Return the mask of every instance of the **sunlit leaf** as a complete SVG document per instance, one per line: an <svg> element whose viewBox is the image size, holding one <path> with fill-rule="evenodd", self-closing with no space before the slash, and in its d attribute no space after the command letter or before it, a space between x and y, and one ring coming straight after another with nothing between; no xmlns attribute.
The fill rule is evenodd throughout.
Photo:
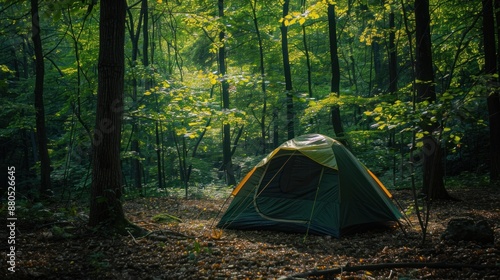
<svg viewBox="0 0 500 280"><path fill-rule="evenodd" d="M214 239L218 240L222 238L223 232L221 229L217 229L215 228L213 229L212 229L210 237Z"/></svg>

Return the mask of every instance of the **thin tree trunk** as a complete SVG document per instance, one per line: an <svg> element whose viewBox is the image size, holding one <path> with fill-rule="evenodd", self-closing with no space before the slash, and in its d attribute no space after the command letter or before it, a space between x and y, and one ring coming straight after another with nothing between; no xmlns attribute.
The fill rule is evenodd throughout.
<svg viewBox="0 0 500 280"><path fill-rule="evenodd" d="M252 8L252 14L254 25L255 31L257 36L259 47L259 60L260 64L259 64L261 80L262 102L262 106L263 106L259 122L261 133L261 149L262 154L266 154L267 140L266 126L267 104L267 98L266 81L264 59L264 55L263 42L260 31L256 11L257 0L250 0L250 4Z"/></svg>
<svg viewBox="0 0 500 280"><path fill-rule="evenodd" d="M280 28L281 30L283 63L285 83L286 102L287 134L289 140L295 137L294 122L294 115L293 95L292 91L293 91L291 71L290 63L289 59L288 40L288 28L285 24L284 20ZM285 0L283 4L283 19L288 15L289 9L290 0Z"/></svg>
<svg viewBox="0 0 500 280"><path fill-rule="evenodd" d="M144 18L143 27L142 26L143 36L143 65L148 67L149 63L149 59L148 55L149 51L149 35L148 31L149 27L149 15L148 0L142 0L141 10L143 14ZM146 83L146 84L148 88L151 86Z"/></svg>
<svg viewBox="0 0 500 280"><path fill-rule="evenodd" d="M303 24L302 29L302 33L305 57L306 58L307 78L308 91L308 95L311 99L313 97L312 84L312 71L310 57L306 33L306 28Z"/></svg>
<svg viewBox="0 0 500 280"><path fill-rule="evenodd" d="M134 187L138 189L142 189L142 180L141 163L139 159L140 155L140 147L138 138L139 132L139 127L137 123L137 120L133 119L132 122L132 127L131 131L135 134L132 137L131 147L131 151L135 153L131 163L131 171L134 183ZM137 65L138 48L140 33L140 31L144 16L144 10L141 8L136 30L134 30L134 23L132 14L130 7L127 9L129 17L129 33L131 38L132 46L132 55L131 53L132 67L138 66ZM132 78L132 96L133 108L137 108L137 98L138 86L137 77L134 75Z"/></svg>
<svg viewBox="0 0 500 280"><path fill-rule="evenodd" d="M41 31L40 26L38 4L38 0L31 0L32 33L32 38L34 46L35 55L36 71L35 87L34 92L35 98L36 132L38 143L38 149L41 166L41 171L40 193L45 194L51 187L51 182L50 178L51 168L50 158L48 152L48 147L45 120L45 112L43 96L44 78L45 72L42 45L40 33Z"/></svg>
<svg viewBox="0 0 500 280"><path fill-rule="evenodd" d="M225 171L226 175L226 181L227 185L236 185L236 180L234 175L233 168L231 153L231 146L230 123L223 123L223 167ZM225 48L225 31L221 30L219 33L219 41L221 45L218 50L218 55L219 73L223 76L222 83L222 93L223 109L229 109L229 100L229 85L226 79L226 71ZM218 16L223 19L224 16L224 0L218 0Z"/></svg>
<svg viewBox="0 0 500 280"><path fill-rule="evenodd" d="M434 102L436 98L432 57L432 51L430 27L429 0L415 1L416 43L416 56L415 67L417 98L417 102ZM432 123L430 119L421 121L422 129L428 133L424 138L423 155L424 159L423 168L423 193L426 194L428 199L447 199L449 196L444 186L443 176L444 174L442 163L440 142L432 137L432 131L440 124Z"/></svg>
<svg viewBox="0 0 500 280"><path fill-rule="evenodd" d="M391 11L389 15L389 29L390 27L389 39L389 92L394 95L398 89L397 85L398 81L397 68L397 51L395 41L395 32L396 34L395 25L395 17L394 12Z"/></svg>
<svg viewBox="0 0 500 280"><path fill-rule="evenodd" d="M169 58L169 73L172 74L174 65L170 61L174 61L175 65L178 69L181 81L183 81L183 61L181 56L179 52L178 31L179 28L176 17L174 16L174 12L172 7L168 7L168 25L170 27L172 35L172 42L168 44L168 51L170 59ZM172 59L171 49L173 49L174 53ZM168 6L168 2L167 5Z"/></svg>
<svg viewBox="0 0 500 280"><path fill-rule="evenodd" d="M156 145L155 149L156 151L157 165L157 174L158 186L160 188L164 188L162 171L163 170L162 159L162 144L160 140L161 139L160 134L160 125L159 120L155 120L155 140ZM158 103L157 101L157 105L158 107Z"/></svg>
<svg viewBox="0 0 500 280"><path fill-rule="evenodd" d="M185 199L188 199L188 190L190 177L192 166L191 164L187 165L187 148L186 144L185 139L184 137L181 138L182 144L182 148L178 138L173 127L172 130L172 137L174 141L175 146L178 160L181 181L182 181L184 186L185 192Z"/></svg>
<svg viewBox="0 0 500 280"><path fill-rule="evenodd" d="M498 185L500 182L500 94L497 90L489 96L487 101L488 103L489 118L490 132L491 154L490 180ZM500 0L495 0L495 12L497 27L497 40L500 40ZM500 61L500 43L497 42L497 60ZM500 68L497 69L497 74L500 74Z"/></svg>
<svg viewBox="0 0 500 280"><path fill-rule="evenodd" d="M381 44L377 41L380 39L376 38L372 45L373 59L374 73L375 75L374 80L374 84L372 88L372 93L375 94L379 94L382 90L383 81L383 77L385 73L382 73L382 63Z"/></svg>
<svg viewBox="0 0 500 280"><path fill-rule="evenodd" d="M497 90L492 89L487 99L487 103L489 116L490 140L490 180L493 182L500 182L500 94ZM483 33L485 60L485 74L492 75L499 73L497 62L498 57L496 51L500 51L500 44L497 46L495 38L495 22L493 8L493 4L495 4L495 8L500 8L500 0L482 0L483 24ZM493 75L490 79L491 88L494 88L494 83L498 83L498 78L493 78ZM500 11L496 11L497 23L500 23ZM497 26L497 35L500 35L500 26Z"/></svg>
<svg viewBox="0 0 500 280"><path fill-rule="evenodd" d="M243 125L237 129L236 135L232 144L231 155L232 156L233 156L238 146L239 139L240 139L243 133L244 128L245 126Z"/></svg>
<svg viewBox="0 0 500 280"><path fill-rule="evenodd" d="M331 86L330 91L340 97L340 69L338 53L338 48L336 28L335 5L333 4L328 4L328 15L329 37L330 54L331 62L331 69L332 73L331 80ZM340 110L339 106L335 105L331 107L331 119L334 131L336 135L343 144L347 145L347 142L344 138L344 131L341 119Z"/></svg>
<svg viewBox="0 0 500 280"><path fill-rule="evenodd" d="M157 172L158 188L165 188L164 175L163 155L163 137L161 137L162 133L162 126L160 120L155 120L155 130L156 152L157 168ZM149 67L149 35L148 31L149 25L149 12L147 0L142 0L141 6L141 10L143 14L144 18L144 22L142 28L143 39L142 50L142 61L145 68ZM152 86L153 82L147 75L144 79L144 89L149 90ZM160 113L160 106L158 101L158 97L155 94L155 100L157 112Z"/></svg>
<svg viewBox="0 0 500 280"><path fill-rule="evenodd" d="M279 126L278 122L279 116L279 110L276 108L274 108L273 111L273 147L274 149L278 147L280 145L279 138Z"/></svg>
<svg viewBox="0 0 500 280"><path fill-rule="evenodd" d="M489 5L493 5L494 7L494 16L496 24L496 38L499 39L500 37L500 0L492 0L494 1L490 4L486 3L482 2L483 11L481 14L484 21L485 19L485 12L484 10L485 4L487 4L486 7ZM496 71L498 72L500 71L500 67L498 67L500 64L500 41L499 43L495 45L496 49ZM483 21L483 28L486 26L484 25L489 23ZM495 37L493 37L490 38L486 40L492 40L490 39ZM491 18L490 20L487 21L491 21ZM495 42L495 40L492 41Z"/></svg>

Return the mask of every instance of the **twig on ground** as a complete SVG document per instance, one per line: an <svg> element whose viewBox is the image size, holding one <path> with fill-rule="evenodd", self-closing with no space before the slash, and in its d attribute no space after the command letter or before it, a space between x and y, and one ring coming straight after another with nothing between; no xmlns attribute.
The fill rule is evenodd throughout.
<svg viewBox="0 0 500 280"><path fill-rule="evenodd" d="M127 231L132 238L134 242L134 243L138 244L137 240L135 238L132 233L128 230Z"/></svg>

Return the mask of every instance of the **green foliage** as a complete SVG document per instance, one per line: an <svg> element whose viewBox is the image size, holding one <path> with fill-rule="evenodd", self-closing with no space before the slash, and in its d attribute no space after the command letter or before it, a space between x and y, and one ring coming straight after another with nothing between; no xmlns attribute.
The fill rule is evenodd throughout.
<svg viewBox="0 0 500 280"><path fill-rule="evenodd" d="M16 210L19 215L28 220L33 221L40 222L44 222L53 220L54 216L54 212L50 209L45 206L42 202L32 203L30 201L22 200L18 200L16 203Z"/></svg>
<svg viewBox="0 0 500 280"><path fill-rule="evenodd" d="M196 239L195 239L190 247L188 251L186 251L188 259L192 261L196 260L200 254L212 254L212 250L210 246L209 245L211 244L206 244L206 245L201 243Z"/></svg>
<svg viewBox="0 0 500 280"><path fill-rule="evenodd" d="M222 181L218 175L221 159L221 130L224 124L230 124L234 151L233 163L241 166L244 175L262 156L262 141L268 152L272 147L275 126L279 143L285 141L286 106L282 73L281 25L287 25L291 67L294 84L293 92L297 134L316 132L333 136L331 124L331 108L338 105L352 151L378 175L397 186L408 186L409 171L405 163L409 161L409 150L418 155L428 123L439 123L432 133L446 150L446 164L454 175L466 171L482 176L486 156L484 135L488 132L485 98L496 89L481 72L484 63L478 1L451 2L446 6L432 0L432 33L437 101L414 104L413 49L416 38L408 38L404 24L404 15L412 25L414 15L398 1L333 1L291 2L289 15L283 16L280 1L225 1L225 17L217 17L217 4L200 0L184 1L149 1L148 66L141 59L132 61L131 39L127 38L125 47L126 63L121 154L126 198L141 196L177 196L189 188L188 196L194 198L213 197ZM78 1L40 1L42 39L45 58L45 105L48 140L53 171L51 175L56 196L66 199L84 199L90 185L90 166L93 148L91 138L94 130L96 109L99 6L94 0ZM20 171L18 184L27 195L35 191L39 174L33 101L35 70L33 66L28 2L3 1L0 10L0 104L0 165L15 165ZM330 61L327 14L327 4L335 5L337 16L338 49L341 71L340 92L330 93ZM388 39L393 33L397 42L398 92L388 93ZM140 5L129 1L130 8L127 17L127 36L133 34L141 16ZM218 70L216 51L223 44L227 52L228 75L221 76ZM229 83L230 109L222 110L220 91L222 81ZM134 189L134 165L136 161L140 164L142 189ZM261 76L258 37L262 40L265 76ZM138 55L144 54L144 34L139 29ZM389 14L394 14L396 26L390 29L388 22ZM306 73L306 45L312 72ZM256 31L251 2L254 6L260 34ZM416 147L411 146L413 133L417 138ZM160 189L159 176L166 182ZM220 31L224 31L226 37L219 40ZM243 132L236 142L239 129ZM262 84L267 88L263 95ZM308 73L312 82L308 85Z"/></svg>
<svg viewBox="0 0 500 280"><path fill-rule="evenodd" d="M463 188L467 189L482 188L489 185L489 178L487 174L474 172L465 171L459 175L447 178L446 182L449 187L453 189L459 189Z"/></svg>
<svg viewBox="0 0 500 280"><path fill-rule="evenodd" d="M152 217L152 221L156 223L182 223L182 220L179 218L174 216L167 213L160 213L162 214L158 214Z"/></svg>
<svg viewBox="0 0 500 280"><path fill-rule="evenodd" d="M72 229L72 227L68 228L65 228L54 225L50 230L52 234L53 237L57 239L65 239L72 238L73 236L73 234L67 232L68 229Z"/></svg>
<svg viewBox="0 0 500 280"><path fill-rule="evenodd" d="M95 252L91 254L88 256L88 260L91 266L98 271L100 271L106 269L110 267L110 264L108 260L106 255L101 251L95 251Z"/></svg>

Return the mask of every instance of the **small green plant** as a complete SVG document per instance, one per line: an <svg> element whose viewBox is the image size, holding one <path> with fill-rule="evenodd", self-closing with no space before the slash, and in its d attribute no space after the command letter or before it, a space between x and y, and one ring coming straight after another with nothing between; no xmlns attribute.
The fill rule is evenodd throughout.
<svg viewBox="0 0 500 280"><path fill-rule="evenodd" d="M95 252L90 255L89 256L89 261L92 267L98 270L102 270L108 268L110 265L108 261L106 260L105 259L105 254L102 252Z"/></svg>
<svg viewBox="0 0 500 280"><path fill-rule="evenodd" d="M65 239L73 237L73 236L70 232L69 234L66 230L69 228L58 227L60 226L54 225L51 229L51 231L52 235L56 238L60 238Z"/></svg>
<svg viewBox="0 0 500 280"><path fill-rule="evenodd" d="M210 254L213 252L208 244L206 246L201 243L196 239L188 252L188 257L191 261L192 260L196 259L199 255L204 253L206 254Z"/></svg>
<svg viewBox="0 0 500 280"><path fill-rule="evenodd" d="M152 217L152 221L158 223L182 223L182 220L179 218L175 216L171 215L167 213L160 213L162 214L158 214Z"/></svg>
<svg viewBox="0 0 500 280"><path fill-rule="evenodd" d="M50 209L40 202L34 204L27 200L20 200L16 204L19 215L28 220L37 222L50 220L53 218L54 214Z"/></svg>

